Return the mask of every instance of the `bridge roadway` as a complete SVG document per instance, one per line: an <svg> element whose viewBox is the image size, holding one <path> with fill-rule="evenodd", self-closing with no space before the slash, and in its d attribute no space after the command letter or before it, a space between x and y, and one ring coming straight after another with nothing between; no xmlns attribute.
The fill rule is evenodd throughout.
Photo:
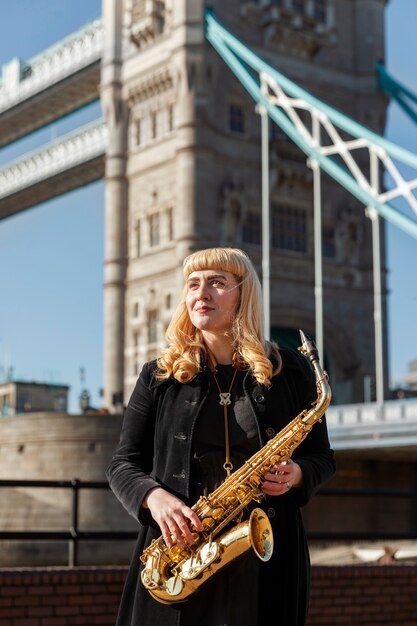
<svg viewBox="0 0 417 626"><path fill-rule="evenodd" d="M61 118L89 103L99 99L100 69L104 38L102 21L98 18L26 62L16 58L5 64L0 84L0 147L4 147L20 138Z"/></svg>
<svg viewBox="0 0 417 626"><path fill-rule="evenodd" d="M104 157L107 145L108 135L106 126L103 120L99 119L53 141L41 148L24 155L0 169L0 219L5 218L67 192L100 179L104 177Z"/></svg>
<svg viewBox="0 0 417 626"><path fill-rule="evenodd" d="M329 407L326 416L331 444L336 452L346 451L351 455L361 456L365 452L368 459L372 457L381 458L389 454L390 458L417 460L417 399L411 399L387 401L380 405L376 403L370 403L347 405L337 405Z"/></svg>

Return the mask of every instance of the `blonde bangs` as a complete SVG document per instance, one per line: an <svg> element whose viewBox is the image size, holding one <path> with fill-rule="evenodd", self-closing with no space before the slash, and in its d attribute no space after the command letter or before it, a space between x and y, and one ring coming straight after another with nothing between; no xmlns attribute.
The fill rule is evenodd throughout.
<svg viewBox="0 0 417 626"><path fill-rule="evenodd" d="M193 271L200 271L206 269L220 269L231 273L239 279L244 278L250 270L248 258L244 252L238 249L230 248L213 248L202 250L194 253L185 258L183 265L183 269L185 280Z"/></svg>

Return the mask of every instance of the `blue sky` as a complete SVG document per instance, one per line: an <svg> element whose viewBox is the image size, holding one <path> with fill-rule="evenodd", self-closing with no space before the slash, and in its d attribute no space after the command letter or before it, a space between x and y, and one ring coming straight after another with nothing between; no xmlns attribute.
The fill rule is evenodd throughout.
<svg viewBox="0 0 417 626"><path fill-rule="evenodd" d="M103 328L104 184L99 182L38 206L12 218L0 222L0 381L8 367L12 366L14 378L19 379L66 383L70 385L70 412L78 411L78 398L83 386L89 388L94 406L101 406L99 391L102 385ZM101 14L101 1L96 0L0 0L0 65L17 56L28 59ZM417 283L413 269L417 264L417 241L396 228L387 224L387 248L389 272L389 341L391 381L395 384L404 376L410 360L417 358L417 343L415 339L415 321L417 317ZM417 42L415 35L417 20L417 2L413 0L390 0L386 10L386 67L399 80L417 93L417 76L416 72ZM100 115L100 107L96 104L0 152L0 165L42 143ZM386 136L393 142L414 151L417 143L417 129L395 105L390 105ZM85 382L81 383L80 368L85 369Z"/></svg>

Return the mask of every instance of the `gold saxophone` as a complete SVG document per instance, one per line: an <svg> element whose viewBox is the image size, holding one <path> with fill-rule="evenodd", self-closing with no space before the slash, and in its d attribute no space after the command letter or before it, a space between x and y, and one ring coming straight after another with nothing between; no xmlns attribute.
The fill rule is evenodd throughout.
<svg viewBox="0 0 417 626"><path fill-rule="evenodd" d="M331 402L331 392L327 373L321 368L318 352L314 342L300 330L302 344L298 349L311 362L315 373L318 397L309 410L304 410L298 415L272 439L220 485L216 490L206 497L202 496L192 508L202 521L203 531L193 531L194 543L181 548L176 544L169 548L161 536L154 540L140 557L144 567L140 579L153 598L164 604L172 604L184 601L199 589L201 585L223 567L251 548L262 561L269 561L273 550L273 532L268 518L262 509L255 507L247 521L241 521L244 508L253 501L260 503L264 496L261 486L262 479L274 464L290 459L293 452L306 437L316 422L320 420ZM231 528L219 533L231 524Z"/></svg>

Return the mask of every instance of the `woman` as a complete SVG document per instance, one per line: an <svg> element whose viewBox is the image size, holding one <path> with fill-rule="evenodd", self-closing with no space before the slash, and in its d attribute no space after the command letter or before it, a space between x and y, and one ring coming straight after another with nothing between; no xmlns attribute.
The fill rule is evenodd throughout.
<svg viewBox="0 0 417 626"><path fill-rule="evenodd" d="M330 478L335 468L325 422L317 423L307 437L296 449L291 461L273 466L263 481L264 500L260 506L266 511L274 532L275 548L271 559L265 563L259 561L250 550L214 575L184 603L165 605L153 599L140 581L140 556L153 539L162 534L167 545L193 543L192 533L201 530L201 522L191 507L201 495L209 494L302 410L310 407L317 395L315 377L306 358L291 350L281 349L264 339L261 288L254 268L244 251L230 248L214 248L196 252L185 259L183 267L186 282L182 299L167 330L167 346L158 360L145 364L126 409L120 440L108 470L108 477L111 488L130 514L140 521L140 532L120 605L118 626L261 626L271 623L271 614L281 626L305 626L308 607L310 568L308 549L300 511L323 482Z"/></svg>

